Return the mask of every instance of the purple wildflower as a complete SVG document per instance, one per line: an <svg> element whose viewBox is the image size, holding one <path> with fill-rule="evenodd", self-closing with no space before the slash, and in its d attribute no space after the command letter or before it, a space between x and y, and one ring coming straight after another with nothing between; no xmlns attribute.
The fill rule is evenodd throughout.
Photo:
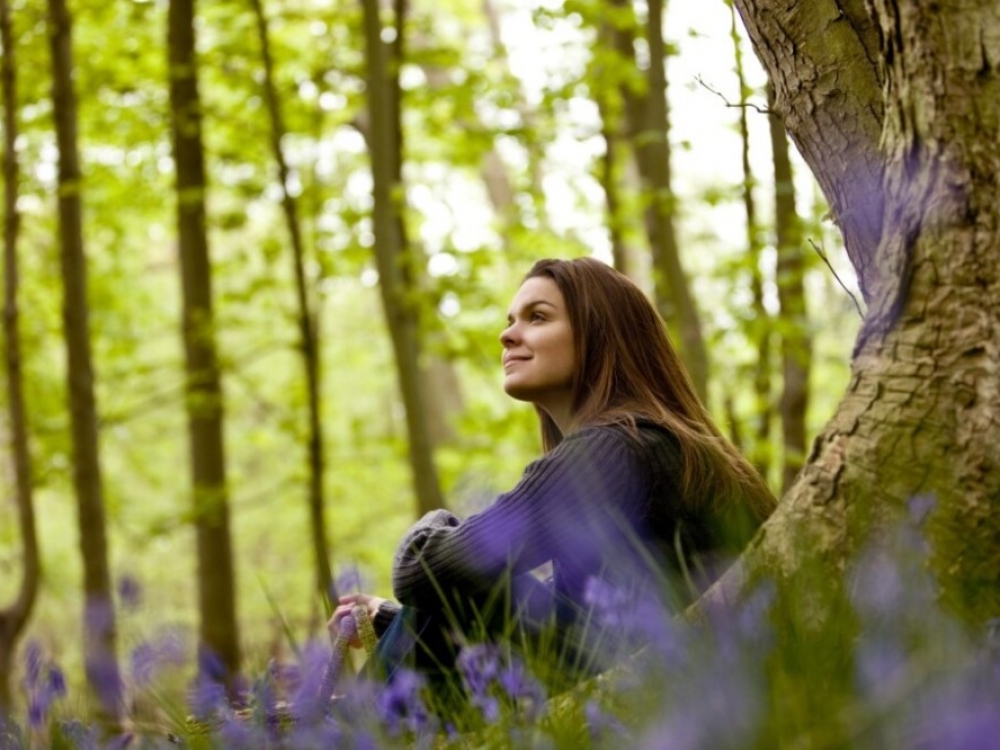
<svg viewBox="0 0 1000 750"><path fill-rule="evenodd" d="M349 593L358 593L366 588L364 579L358 567L354 565L350 565L337 576L334 586L336 594L342 596Z"/></svg>
<svg viewBox="0 0 1000 750"><path fill-rule="evenodd" d="M65 679L64 675L61 669L55 665L50 665L48 672L48 691L50 696L54 698L59 697L64 697L67 691Z"/></svg>
<svg viewBox="0 0 1000 750"><path fill-rule="evenodd" d="M33 640L27 644L25 651L25 686L30 689L36 688L39 682L41 674L43 659L43 653L41 645L37 641Z"/></svg>
<svg viewBox="0 0 1000 750"><path fill-rule="evenodd" d="M223 684L212 679L204 674L197 676L189 691L189 704L192 714L199 720L203 721L211 718L226 706L227 702L226 688Z"/></svg>
<svg viewBox="0 0 1000 750"><path fill-rule="evenodd" d="M621 629L628 629L632 623L632 619L626 614L631 600L624 592L598 577L589 577L586 582L584 592L584 602L593 609L595 622L602 627Z"/></svg>
<svg viewBox="0 0 1000 750"><path fill-rule="evenodd" d="M393 674L392 678L378 696L376 705L379 716L389 731L394 736L405 730L418 734L430 726L430 715L422 698L421 691L424 686L424 678L416 672L406 669L399 669Z"/></svg>
<svg viewBox="0 0 1000 750"><path fill-rule="evenodd" d="M59 732L64 740L64 746L79 750L99 750L100 746L98 730L75 719L59 723Z"/></svg>
<svg viewBox="0 0 1000 750"><path fill-rule="evenodd" d="M908 665L908 656L896 639L885 634L867 636L857 645L855 667L858 686L862 694L868 697L880 695L892 695L905 677Z"/></svg>
<svg viewBox="0 0 1000 750"><path fill-rule="evenodd" d="M624 727L618 719L612 714L603 710L596 700L591 699L584 705L584 713L588 730L592 739L597 740L607 733L620 734L624 732Z"/></svg>
<svg viewBox="0 0 1000 750"><path fill-rule="evenodd" d="M523 663L519 660L512 660L511 664L501 671L498 681L501 687L508 697L520 708L524 711L529 720L533 721L540 717L545 710L546 692L540 683L528 673Z"/></svg>
<svg viewBox="0 0 1000 750"><path fill-rule="evenodd" d="M228 717L219 728L217 734L220 746L232 750L254 750L267 745L266 741L260 735L259 730L242 720L232 717Z"/></svg>
<svg viewBox="0 0 1000 750"><path fill-rule="evenodd" d="M143 642L134 648L130 656L132 681L138 688L149 684L154 676L159 659L156 647L151 642Z"/></svg>
<svg viewBox="0 0 1000 750"><path fill-rule="evenodd" d="M329 705L330 693L325 691L326 675L331 658L329 649L322 644L314 641L305 644L299 666L299 679L291 701L296 719L305 724L311 724L319 721L325 716Z"/></svg>
<svg viewBox="0 0 1000 750"><path fill-rule="evenodd" d="M482 643L465 646L461 651L457 659L457 666L465 686L472 697L485 696L490 686L499 676L501 665L501 656L499 648L492 644Z"/></svg>
<svg viewBox="0 0 1000 750"><path fill-rule="evenodd" d="M142 589L137 579L127 574L119 578L117 587L118 595L124 609L129 610L135 610L141 605L142 599Z"/></svg>
<svg viewBox="0 0 1000 750"><path fill-rule="evenodd" d="M911 523L917 526L921 526L936 506L937 504L937 498L933 493L914 495L907 502L908 516Z"/></svg>

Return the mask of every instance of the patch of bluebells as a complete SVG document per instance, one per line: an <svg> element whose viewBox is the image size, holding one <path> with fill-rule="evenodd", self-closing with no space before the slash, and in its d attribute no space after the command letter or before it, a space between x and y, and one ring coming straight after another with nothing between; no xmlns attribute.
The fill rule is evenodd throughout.
<svg viewBox="0 0 1000 750"><path fill-rule="evenodd" d="M706 606L704 621L695 625L672 618L656 601L632 601L599 579L587 586L586 599L596 624L621 635L622 643L642 649L598 689L595 698L579 697L585 726L577 727L584 746L611 747L627 742L640 750L771 747L779 737L802 744L837 744L870 747L1000 748L1000 620L991 621L980 632L959 624L937 605L935 585L926 565L927 547L920 530L934 507L932 499L920 496L910 503L908 521L864 549L847 571L846 594L855 623L858 635L840 642L854 648L837 709L852 718L845 729L829 717L803 713L793 727L810 726L802 737L769 734L790 704L780 690L807 690L828 678L816 665L805 665L803 674L790 675L780 653L787 646L774 634L772 609L779 605L774 586L760 585L738 604ZM419 747L466 741L427 709L424 677L401 669L384 687L356 681L332 707L323 684L332 655L328 647L310 643L294 668L271 666L250 691L251 712L240 712L229 705L222 662L205 652L199 655L198 676L191 689L191 713L207 722L215 747L376 748L393 743ZM460 651L456 666L469 702L482 720L514 746L540 745L559 718L549 707L546 692L523 663L493 643L471 644ZM29 735L49 722L52 704L67 693L62 673L47 660L36 642L25 648L24 679ZM161 665L183 660L179 641L163 639L139 645L131 654L131 682L137 689L152 685ZM104 747L94 729L72 720L59 725L66 746L79 749ZM19 726L0 723L0 749L28 744ZM833 646L819 639L807 647L820 650ZM140 737L141 747L160 746ZM813 732L811 721L828 722ZM792 711L822 710L793 705Z"/></svg>
<svg viewBox="0 0 1000 750"><path fill-rule="evenodd" d="M51 707L55 701L64 697L67 691L64 674L58 666L46 659L40 644L36 641L30 641L25 650L25 675L23 684L27 705L27 724L33 730L43 729L46 725Z"/></svg>
<svg viewBox="0 0 1000 750"><path fill-rule="evenodd" d="M416 672L405 668L400 668L395 671L386 685L376 694L376 707L379 718L390 734L394 737L407 733L417 736L436 733L437 722L428 709L422 697L422 692L426 684L425 678Z"/></svg>
<svg viewBox="0 0 1000 750"><path fill-rule="evenodd" d="M470 704L479 710L484 720L491 725L500 719L502 705L508 705L515 709L519 718L536 721L544 714L547 696L545 690L539 681L531 675L521 660L512 655L506 658L499 647L491 643L468 644L460 650L456 664L461 680Z"/></svg>

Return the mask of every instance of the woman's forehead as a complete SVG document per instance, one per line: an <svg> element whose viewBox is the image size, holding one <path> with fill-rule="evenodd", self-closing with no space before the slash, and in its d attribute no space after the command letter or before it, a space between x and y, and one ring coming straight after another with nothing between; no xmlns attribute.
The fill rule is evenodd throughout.
<svg viewBox="0 0 1000 750"><path fill-rule="evenodd" d="M526 280L521 286L513 298L510 308L511 313L531 307L537 304L547 304L560 309L564 307L563 295L554 281L546 277L533 277Z"/></svg>

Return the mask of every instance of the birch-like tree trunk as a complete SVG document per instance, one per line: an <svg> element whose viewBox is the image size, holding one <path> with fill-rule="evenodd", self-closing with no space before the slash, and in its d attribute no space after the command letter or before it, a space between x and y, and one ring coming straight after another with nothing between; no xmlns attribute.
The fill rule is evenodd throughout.
<svg viewBox="0 0 1000 750"><path fill-rule="evenodd" d="M240 654L223 435L223 395L216 350L212 297L212 274L206 226L205 196L206 186L195 46L195 0L170 0L168 16L168 48L173 147L176 169L178 242L183 300L182 332L186 358L186 396L193 503L198 569L197 573L200 650L221 661L231 678L239 672Z"/></svg>
<svg viewBox="0 0 1000 750"><path fill-rule="evenodd" d="M402 48L388 45L382 39L383 26L377 0L363 0L367 79L367 104L369 112L369 149L372 163L374 243L380 290L397 366L398 378L406 414L409 455L420 515L443 505L433 451L427 402L423 392L425 377L422 371L419 331L419 310L414 296L412 259L408 256L402 232L401 136L398 74L396 54ZM397 4L397 40L400 46L402 8Z"/></svg>
<svg viewBox="0 0 1000 750"><path fill-rule="evenodd" d="M83 575L84 601L83 626L85 643L84 654L87 681L108 723L116 722L121 710L121 684L117 663L115 615L113 602L99 451L98 419L91 354L86 260L83 235L82 178L77 139L78 107L73 83L72 20L65 0L49 0L49 31L53 70L53 108L59 155L58 178L59 239L63 288L63 319L67 358L67 383L72 439L72 472L77 504Z"/></svg>
<svg viewBox="0 0 1000 750"><path fill-rule="evenodd" d="M323 436L321 416L320 363L319 343L316 334L314 306L310 299L305 267L305 250L296 198L289 190L290 171L281 143L287 132L274 79L274 65L271 52L267 19L261 0L251 0L255 13L264 72L264 94L271 122L271 144L282 192L282 206L291 243L298 309L300 343L307 388L308 426L308 458L309 482L308 503L310 522L310 534L313 548L315 585L319 595L335 601L337 596L330 567L325 517Z"/></svg>
<svg viewBox="0 0 1000 750"><path fill-rule="evenodd" d="M843 0L825 3L792 3L769 0L735 0L758 53L775 86L777 107L784 115L787 129L823 188L840 227L869 310L855 346L850 384L835 414L815 442L803 471L743 561L790 574L811 558L837 568L885 516L917 494L934 494L937 504L925 524L944 601L977 619L1000 615L1000 463L996 447L1000 442L1000 185L1000 11L992 0L932 3Z"/></svg>
<svg viewBox="0 0 1000 750"><path fill-rule="evenodd" d="M11 678L16 647L33 609L38 590L41 568L32 490L32 471L21 361L18 296L19 276L17 245L20 215L17 207L19 172L16 144L18 132L17 74L15 46L9 0L0 0L0 45L3 51L0 66L0 81L3 91L4 144L3 149L4 214L3 256L4 288L3 326L5 343L8 405L10 416L10 450L13 462L18 522L21 544L22 575L14 601L0 611L0 718L12 710Z"/></svg>

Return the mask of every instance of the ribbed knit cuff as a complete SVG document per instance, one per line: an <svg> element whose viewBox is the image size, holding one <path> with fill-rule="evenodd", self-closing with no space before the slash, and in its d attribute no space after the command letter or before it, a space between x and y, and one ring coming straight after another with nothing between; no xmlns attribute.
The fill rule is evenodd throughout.
<svg viewBox="0 0 1000 750"><path fill-rule="evenodd" d="M389 627L401 609L400 605L394 602L386 601L380 604L373 619L373 626L376 636L380 638Z"/></svg>

